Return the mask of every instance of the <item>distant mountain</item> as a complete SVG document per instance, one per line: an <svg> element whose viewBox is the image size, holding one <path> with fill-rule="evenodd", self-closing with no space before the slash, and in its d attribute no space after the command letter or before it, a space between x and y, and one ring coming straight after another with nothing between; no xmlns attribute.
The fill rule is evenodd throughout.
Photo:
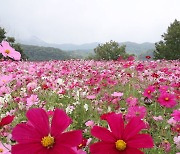
<svg viewBox="0 0 180 154"><path fill-rule="evenodd" d="M72 58L71 54L68 53L56 48L50 47L43 47L31 45L25 45L21 44L21 46L23 49L25 54L28 58L28 60L32 61L36 61L53 60L65 60L70 59Z"/></svg>
<svg viewBox="0 0 180 154"><path fill-rule="evenodd" d="M139 55L150 50L154 50L155 49L155 45L156 44L147 42L140 44L132 42L123 42L118 44L122 45L126 45L126 52L129 53L137 55Z"/></svg>
<svg viewBox="0 0 180 154"><path fill-rule="evenodd" d="M83 44L82 45L70 44L58 44L48 43L42 40L35 36L32 36L31 38L24 40L19 40L18 42L22 44L31 45L47 47L52 47L60 49L66 51L72 51L76 53L74 54L78 54L78 51L81 56L82 52L87 53L84 55L87 55L89 53L93 53L94 48L95 48L101 43L96 42ZM138 43L130 42L122 42L118 43L121 45L126 45L126 52L132 54L139 55L146 52L150 50L154 50L155 49L155 45L156 44L147 42L139 44Z"/></svg>

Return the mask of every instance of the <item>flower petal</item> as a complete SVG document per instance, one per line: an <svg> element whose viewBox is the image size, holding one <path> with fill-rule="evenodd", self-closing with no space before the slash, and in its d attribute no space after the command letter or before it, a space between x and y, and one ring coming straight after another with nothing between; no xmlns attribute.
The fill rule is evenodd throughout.
<svg viewBox="0 0 180 154"><path fill-rule="evenodd" d="M48 151L48 154L77 154L72 148L64 146L56 146L58 147L54 147Z"/></svg>
<svg viewBox="0 0 180 154"><path fill-rule="evenodd" d="M116 150L115 143L100 142L96 142L98 143L95 143L91 145L90 146L90 153L93 154L119 154L119 152L120 151ZM122 154L127 154L123 152L122 152Z"/></svg>
<svg viewBox="0 0 180 154"><path fill-rule="evenodd" d="M34 127L35 128L38 130L39 134L43 135L41 136L46 136L48 135L50 131L49 124L48 116L44 110L40 108L35 108L28 110L28 112L26 114L27 117L30 122Z"/></svg>
<svg viewBox="0 0 180 154"><path fill-rule="evenodd" d="M32 144L17 144L13 146L12 147L12 154L38 154L36 153L40 154L44 154L48 152L45 151L48 151L44 148L43 147L41 144L30 143Z"/></svg>
<svg viewBox="0 0 180 154"><path fill-rule="evenodd" d="M152 148L154 146L153 141L151 136L147 134L139 134L135 136L134 137L127 141L128 146L134 148Z"/></svg>
<svg viewBox="0 0 180 154"><path fill-rule="evenodd" d="M62 146L71 147L75 147L79 145L80 143L81 145L82 139L82 131L78 130L74 130L76 131L71 131L64 133L63 133L56 138L56 142L55 146Z"/></svg>
<svg viewBox="0 0 180 154"><path fill-rule="evenodd" d="M0 123L0 126L3 126L9 124L13 121L14 117L15 116L11 116L9 115L3 118L2 119Z"/></svg>
<svg viewBox="0 0 180 154"><path fill-rule="evenodd" d="M132 148L128 148L125 150L125 154L143 154L145 153L139 150L140 149Z"/></svg>
<svg viewBox="0 0 180 154"><path fill-rule="evenodd" d="M52 121L51 128L51 132L52 136L56 136L60 134L70 125L72 121L64 111L59 109L56 109L54 113L54 115Z"/></svg>
<svg viewBox="0 0 180 154"><path fill-rule="evenodd" d="M120 139L122 136L122 134L124 130L124 122L122 118L122 114L113 114L111 115L110 115L107 117L107 121L113 134L118 138L116 139Z"/></svg>
<svg viewBox="0 0 180 154"><path fill-rule="evenodd" d="M35 128L29 125L25 124L19 124L13 129L12 134L12 138L15 140L20 143L27 143L38 142L40 143L43 136L40 135Z"/></svg>
<svg viewBox="0 0 180 154"><path fill-rule="evenodd" d="M91 130L91 134L96 137L103 141L110 142L111 142L115 143L117 139L115 137L110 131L105 128L98 126L94 126Z"/></svg>
<svg viewBox="0 0 180 154"><path fill-rule="evenodd" d="M135 118L132 118L126 126L124 131L123 138L123 139L127 140L131 138L141 131L141 130L146 128L146 126L144 122L139 118L137 117L133 117Z"/></svg>

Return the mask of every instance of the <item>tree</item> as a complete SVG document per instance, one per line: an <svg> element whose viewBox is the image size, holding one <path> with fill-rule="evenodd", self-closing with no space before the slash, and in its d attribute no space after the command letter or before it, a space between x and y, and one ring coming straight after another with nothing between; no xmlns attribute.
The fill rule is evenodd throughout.
<svg viewBox="0 0 180 154"><path fill-rule="evenodd" d="M5 35L6 33L4 29L0 27L0 44L6 37Z"/></svg>
<svg viewBox="0 0 180 154"><path fill-rule="evenodd" d="M99 44L98 47L97 46L94 50L95 54L95 59L100 60L117 60L119 56L123 56L121 57L126 58L129 56L125 51L125 47L126 47L125 45L121 46L116 42L111 40L110 42L106 42L105 44Z"/></svg>
<svg viewBox="0 0 180 154"><path fill-rule="evenodd" d="M21 59L27 59L27 56L25 55L23 50L20 44L16 43L15 42L15 38L13 37L7 37L6 35L6 31L4 30L5 29L0 27L0 43L4 40L10 43L11 46L17 51L21 53ZM2 56L0 53L0 60Z"/></svg>
<svg viewBox="0 0 180 154"><path fill-rule="evenodd" d="M180 59L180 21L175 20L172 24L171 23L167 30L167 33L164 33L162 36L162 38L164 39L157 43L155 43L156 50L154 52L154 59L160 59L173 60Z"/></svg>

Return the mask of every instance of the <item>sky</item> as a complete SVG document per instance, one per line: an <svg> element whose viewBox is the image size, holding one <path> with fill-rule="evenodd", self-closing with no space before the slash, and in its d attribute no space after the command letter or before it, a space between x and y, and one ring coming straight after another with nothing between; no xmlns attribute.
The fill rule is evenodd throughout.
<svg viewBox="0 0 180 154"><path fill-rule="evenodd" d="M119 42L129 41L138 43L149 42L153 43L162 40L161 35L166 32L168 27L175 19L180 20L180 0L0 0L0 27L5 28L9 36L13 36L17 39L27 39L33 36L35 36L49 43L57 43L61 44L66 43L81 44L95 42L106 42L112 40Z"/></svg>

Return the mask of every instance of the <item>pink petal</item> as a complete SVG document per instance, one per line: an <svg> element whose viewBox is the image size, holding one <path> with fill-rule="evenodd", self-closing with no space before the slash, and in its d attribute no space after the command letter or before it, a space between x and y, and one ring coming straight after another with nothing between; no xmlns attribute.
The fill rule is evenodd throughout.
<svg viewBox="0 0 180 154"><path fill-rule="evenodd" d="M20 60L21 56L22 55L18 52L16 50L13 54L14 61L15 60Z"/></svg>
<svg viewBox="0 0 180 154"><path fill-rule="evenodd" d="M123 138L123 139L127 140L131 138L136 135L137 135L137 132L138 134L141 130L146 128L146 126L144 122L139 118L137 117L133 117L135 118L132 118L126 126L124 131Z"/></svg>
<svg viewBox="0 0 180 154"><path fill-rule="evenodd" d="M77 154L72 148L63 146L59 146L55 147L51 148L53 149L49 149L48 153L43 153L46 154Z"/></svg>
<svg viewBox="0 0 180 154"><path fill-rule="evenodd" d="M124 122L122 118L122 114L113 114L107 117L107 121L110 127L112 132L117 138L118 139L120 139L122 136L123 131L124 133Z"/></svg>
<svg viewBox="0 0 180 154"><path fill-rule="evenodd" d="M125 154L143 154L145 153L135 148L129 148L129 147L125 150Z"/></svg>
<svg viewBox="0 0 180 154"><path fill-rule="evenodd" d="M41 134L43 136L47 136L49 134L50 130L49 125L49 121L47 113L42 109L40 108L32 108L34 109L30 109L26 114L27 117L30 122L34 127L35 128L36 128L40 135Z"/></svg>
<svg viewBox="0 0 180 154"><path fill-rule="evenodd" d="M3 118L2 119L0 123L0 126L3 126L9 124L13 121L14 117L15 116L11 116L9 115Z"/></svg>
<svg viewBox="0 0 180 154"><path fill-rule="evenodd" d="M98 126L94 126L91 130L91 134L96 137L103 141L110 142L111 142L115 143L117 139L115 137L110 131L105 128Z"/></svg>
<svg viewBox="0 0 180 154"><path fill-rule="evenodd" d="M147 134L139 134L135 136L134 137L127 141L128 147L137 148L152 148L154 146L153 141L151 136Z"/></svg>
<svg viewBox="0 0 180 154"><path fill-rule="evenodd" d="M79 145L80 143L81 145L82 139L82 131L78 130L74 130L76 131L71 131L64 133L60 135L56 138L56 146L62 146L71 147L75 147Z"/></svg>
<svg viewBox="0 0 180 154"><path fill-rule="evenodd" d="M2 43L1 43L3 47L7 47L5 48L10 47L9 43L6 41L2 41Z"/></svg>
<svg viewBox="0 0 180 154"><path fill-rule="evenodd" d="M51 134L54 136L56 136L60 134L70 125L72 121L64 111L59 109L56 109L54 113L53 120L52 118L51 130Z"/></svg>
<svg viewBox="0 0 180 154"><path fill-rule="evenodd" d="M21 143L27 143L38 142L40 143L43 136L41 136L35 128L29 125L25 124L19 124L13 129L12 134L12 138L18 142Z"/></svg>
<svg viewBox="0 0 180 154"><path fill-rule="evenodd" d="M47 150L44 148L43 147L39 142L39 144L35 143L30 143L32 144L19 144L12 146L12 154L43 154L47 153Z"/></svg>
<svg viewBox="0 0 180 154"><path fill-rule="evenodd" d="M115 143L100 142L99 142L92 144L90 147L90 153L93 154L119 154L119 152L120 151L116 150ZM125 154L127 153L121 152L121 154Z"/></svg>

